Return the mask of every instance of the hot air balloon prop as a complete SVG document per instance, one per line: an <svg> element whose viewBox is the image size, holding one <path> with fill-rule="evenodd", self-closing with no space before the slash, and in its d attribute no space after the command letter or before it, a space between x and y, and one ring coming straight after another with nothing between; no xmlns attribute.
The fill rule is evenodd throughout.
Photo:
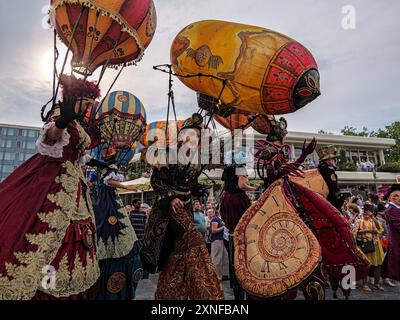
<svg viewBox="0 0 400 320"><path fill-rule="evenodd" d="M73 71L87 76L92 74L99 66L116 66L124 64L134 64L140 60L151 41L155 33L157 22L156 10L152 0L51 0L51 20L59 37L67 47L71 47L72 55L71 64Z"/></svg>
<svg viewBox="0 0 400 320"><path fill-rule="evenodd" d="M165 121L158 121L148 124L144 133L141 137L139 141L143 146L148 147L155 144L160 148L172 145L176 145L179 131L183 125L183 120L179 120L175 121L168 121L168 129L166 128L167 122Z"/></svg>
<svg viewBox="0 0 400 320"><path fill-rule="evenodd" d="M101 136L101 143L104 145L111 146L116 149L131 149L133 145L144 132L146 127L146 114L144 106L136 96L126 91L117 91L111 93L105 97L96 116L96 120Z"/></svg>
<svg viewBox="0 0 400 320"><path fill-rule="evenodd" d="M238 129L245 130L251 126L253 119L254 116L250 114L246 113L239 112L235 112L230 115L226 117L223 117L218 115L214 115L213 118L221 125L225 128L231 131L237 130Z"/></svg>
<svg viewBox="0 0 400 320"><path fill-rule="evenodd" d="M231 111L226 112L225 116L237 109L256 114L270 115L285 114L295 112L317 98L320 94L319 74L317 64L311 53L300 43L282 34L260 27L215 20L209 20L193 23L185 28L176 36L171 48L171 62L174 71L185 85L195 91L218 100L218 104L230 107ZM207 76L195 76L199 74Z"/></svg>
<svg viewBox="0 0 400 320"><path fill-rule="evenodd" d="M261 134L265 134L263 135L269 134L272 130L273 126L276 125L276 120L274 116L272 115L266 115L268 116L262 115L257 115L251 124L251 127L256 131Z"/></svg>

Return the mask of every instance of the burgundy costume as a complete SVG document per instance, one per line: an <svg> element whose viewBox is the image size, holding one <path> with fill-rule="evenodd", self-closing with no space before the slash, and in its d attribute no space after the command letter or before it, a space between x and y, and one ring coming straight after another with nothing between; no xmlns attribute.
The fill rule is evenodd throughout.
<svg viewBox="0 0 400 320"><path fill-rule="evenodd" d="M388 252L386 257L385 266L385 273L388 278L393 280L400 281L400 207L390 203L390 204L386 211L386 216L388 224L389 232L389 245Z"/></svg>
<svg viewBox="0 0 400 320"><path fill-rule="evenodd" d="M94 243L95 228L93 211L86 180L81 168L83 151L90 146L90 138L77 122L73 120L58 141L52 145L46 139L46 131L51 127L52 122L45 124L37 143L39 153L24 163L0 185L0 300L33 299L89 299L96 295L96 283L99 276L99 270ZM46 270L55 270L53 283L50 277L46 277Z"/></svg>
<svg viewBox="0 0 400 320"><path fill-rule="evenodd" d="M348 224L336 209L325 199L313 191L290 180L289 176L301 176L301 166L308 154L312 153L315 147L315 140L308 146L304 145L302 154L296 162L289 163L288 156L291 149L286 145L278 145L263 141L258 141L258 151L256 155L258 159L257 170L259 174L264 180L267 190L257 203L246 212L245 217L250 214L266 201L269 196L269 192L275 188L278 180L283 186L285 200L296 212L307 227L312 231L320 246L322 260L312 274L301 283L295 284L283 295L274 297L280 299L295 299L297 289L302 289L306 299L319 300L325 299L325 281L322 271L322 265L331 277L340 281L346 275L341 272L344 266L350 265L355 268L357 281L367 276L369 267L369 262L357 247ZM243 230L246 220L245 218L236 229L235 235L243 235ZM235 269L241 272L244 261L239 258L235 263ZM248 283L254 281L253 277L248 277L247 273L243 273L242 281ZM249 299L259 299L264 297L248 294ZM239 236L235 244L239 246L244 242ZM263 281L259 280L258 286L263 286Z"/></svg>
<svg viewBox="0 0 400 320"><path fill-rule="evenodd" d="M222 177L222 181L224 181L224 191L221 197L221 216L231 234L235 229L237 224L242 216L245 212L251 205L250 200L246 194L246 192L242 190L238 187L238 175L236 175L236 169L233 165L229 167L225 168ZM245 168L240 168L240 170L245 170Z"/></svg>

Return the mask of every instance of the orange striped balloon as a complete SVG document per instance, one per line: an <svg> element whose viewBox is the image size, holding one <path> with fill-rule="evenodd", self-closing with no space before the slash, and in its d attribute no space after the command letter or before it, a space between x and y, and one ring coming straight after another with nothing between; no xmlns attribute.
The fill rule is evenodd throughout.
<svg viewBox="0 0 400 320"><path fill-rule="evenodd" d="M71 64L74 71L84 75L91 75L99 66L107 64L111 66L134 63L140 60L151 41L155 33L157 22L156 10L152 0L51 0L52 10L52 22L59 36L65 45L71 44L73 56ZM75 26L77 27L74 35Z"/></svg>
<svg viewBox="0 0 400 320"><path fill-rule="evenodd" d="M165 140L166 126L167 121L158 121L148 124L146 127L145 133L142 135L139 141L143 146L148 147L156 142L158 147L162 147L166 145L177 145L177 138L179 131L183 125L184 120L180 120L176 121L169 121L168 130L168 135Z"/></svg>
<svg viewBox="0 0 400 320"><path fill-rule="evenodd" d="M231 131L238 129L240 129L244 130L250 127L250 126L252 122L252 118L250 114L247 113L235 112L233 114L227 117L223 117L218 115L213 116L215 120L225 128L230 130Z"/></svg>

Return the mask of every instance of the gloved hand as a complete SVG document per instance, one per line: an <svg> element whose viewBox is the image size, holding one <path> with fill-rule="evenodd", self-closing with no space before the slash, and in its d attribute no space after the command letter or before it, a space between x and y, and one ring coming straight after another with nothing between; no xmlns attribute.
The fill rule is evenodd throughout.
<svg viewBox="0 0 400 320"><path fill-rule="evenodd" d="M93 158L87 163L87 166L94 167L96 167L100 169L105 169L110 167L104 162L97 160Z"/></svg>
<svg viewBox="0 0 400 320"><path fill-rule="evenodd" d="M77 98L72 96L68 96L66 97L65 97L63 102L59 101L60 109L60 117L56 120L55 124L57 128L62 129L63 129L67 128L69 123L78 118L79 118L80 115L75 112L75 105L77 101Z"/></svg>
<svg viewBox="0 0 400 320"><path fill-rule="evenodd" d="M313 153L316 147L317 143L315 138L313 138L313 139L306 147L306 140L305 140L303 145L302 152L301 156L296 160L296 163L303 164L306 159L309 155Z"/></svg>

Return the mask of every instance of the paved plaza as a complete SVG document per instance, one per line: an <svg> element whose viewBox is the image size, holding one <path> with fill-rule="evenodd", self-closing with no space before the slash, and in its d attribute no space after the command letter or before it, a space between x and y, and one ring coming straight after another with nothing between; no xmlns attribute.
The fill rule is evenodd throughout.
<svg viewBox="0 0 400 320"><path fill-rule="evenodd" d="M400 300L400 287L393 288L386 285L384 285L385 291L383 292L374 290L370 293L365 292L360 289L353 290L351 296L350 300ZM153 300L156 288L158 277L157 275L150 275L149 279L145 280L142 280L139 284L136 294L136 300ZM225 295L225 300L233 300L233 293L229 286L229 281L224 281L223 284ZM326 294L328 300L334 300L332 291L329 289L327 289ZM304 299L301 293L299 292L297 300L302 300ZM342 292L338 292L338 299L343 300Z"/></svg>

